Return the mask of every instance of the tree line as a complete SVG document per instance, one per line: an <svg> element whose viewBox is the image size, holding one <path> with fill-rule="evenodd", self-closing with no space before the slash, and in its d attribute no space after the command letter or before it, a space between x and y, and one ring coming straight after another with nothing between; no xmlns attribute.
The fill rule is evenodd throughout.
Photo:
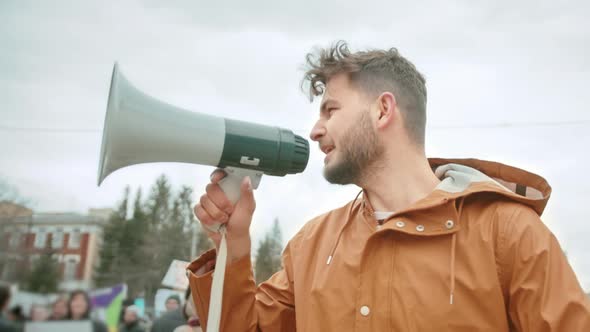
<svg viewBox="0 0 590 332"><path fill-rule="evenodd" d="M176 192L165 175L160 175L152 186L145 200L140 187L135 192L134 201L130 200L131 187L125 188L122 199L111 215L103 231L103 238L99 251L99 264L95 271L95 282L97 287L108 286L123 282L127 284L129 296L143 296L148 302L153 299L170 264L175 259L189 261L197 257L191 257L191 252L196 252L197 256L214 246L193 215L193 193L191 188L183 186ZM256 250L255 261L255 275L258 282L265 280L280 268L280 258L283 246L281 232L278 219L275 219L273 227L260 242ZM196 227L196 244L192 238ZM194 244L197 248L190 248Z"/></svg>

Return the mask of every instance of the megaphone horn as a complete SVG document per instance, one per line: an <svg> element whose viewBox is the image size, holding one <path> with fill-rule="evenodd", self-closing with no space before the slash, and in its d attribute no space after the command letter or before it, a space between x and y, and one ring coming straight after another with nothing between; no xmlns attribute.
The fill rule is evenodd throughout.
<svg viewBox="0 0 590 332"><path fill-rule="evenodd" d="M115 62L113 70L104 127L98 176L99 186L107 176L117 170L130 165L154 162L177 162L207 165L223 168L254 171L261 174L281 176L302 172L306 167L309 156L309 144L307 140L286 129L246 122L190 111L167 104L141 92L126 79Z"/></svg>

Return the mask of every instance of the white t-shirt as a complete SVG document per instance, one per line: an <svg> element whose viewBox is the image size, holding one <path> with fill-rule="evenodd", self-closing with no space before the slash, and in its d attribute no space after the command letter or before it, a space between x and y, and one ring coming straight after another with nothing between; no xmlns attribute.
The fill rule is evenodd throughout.
<svg viewBox="0 0 590 332"><path fill-rule="evenodd" d="M374 214L375 219L378 221L384 220L388 218L392 215L394 214L394 212L384 211L375 211Z"/></svg>

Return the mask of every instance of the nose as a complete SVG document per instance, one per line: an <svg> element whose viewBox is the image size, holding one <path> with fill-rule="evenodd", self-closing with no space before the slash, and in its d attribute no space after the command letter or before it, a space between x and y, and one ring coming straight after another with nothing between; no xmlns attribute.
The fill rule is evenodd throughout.
<svg viewBox="0 0 590 332"><path fill-rule="evenodd" d="M318 120L315 124L311 131L309 136L312 141L319 141L321 137L325 135L326 134L326 130L321 120Z"/></svg>

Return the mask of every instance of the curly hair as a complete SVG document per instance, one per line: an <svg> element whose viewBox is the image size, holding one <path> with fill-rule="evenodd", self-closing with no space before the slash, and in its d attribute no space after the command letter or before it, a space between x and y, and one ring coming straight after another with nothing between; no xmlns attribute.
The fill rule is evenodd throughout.
<svg viewBox="0 0 590 332"><path fill-rule="evenodd" d="M302 90L308 90L310 101L316 96L324 95L326 85L331 78L339 74L347 74L352 84L370 97L375 97L384 92L390 92L394 94L403 116L405 126L414 141L420 145L424 144L426 117L427 90L425 84L425 79L412 63L401 55L396 48L385 50L371 50L355 52L351 52L346 42L338 41L328 48L321 49L315 53L307 53L306 58L307 69L302 82Z"/></svg>

